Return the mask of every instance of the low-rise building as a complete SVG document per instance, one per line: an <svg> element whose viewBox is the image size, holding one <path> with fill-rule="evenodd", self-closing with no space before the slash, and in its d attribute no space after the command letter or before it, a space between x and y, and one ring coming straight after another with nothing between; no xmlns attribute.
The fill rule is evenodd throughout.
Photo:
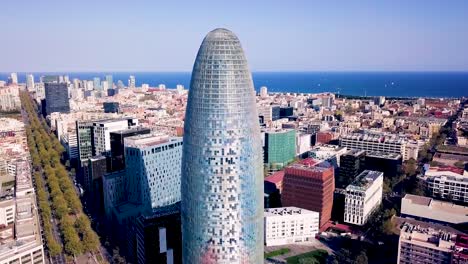
<svg viewBox="0 0 468 264"><path fill-rule="evenodd" d="M24 124L14 119L0 119L0 163L3 168L0 171L0 264L33 263L37 264L45 262L39 217L37 209L36 196L33 185L31 172L30 157L26 140L26 134L24 128Z"/></svg>
<svg viewBox="0 0 468 264"><path fill-rule="evenodd" d="M315 239L315 235L319 233L319 213L312 211L295 207L284 207L280 208L275 208L265 209L264 218L264 226L265 246L274 246L290 244L313 241Z"/></svg>
<svg viewBox="0 0 468 264"><path fill-rule="evenodd" d="M413 151L410 154L407 150L407 146L410 145L414 148L414 144L405 137L397 134L375 132L373 131L363 131L360 133L353 133L345 134L341 135L340 140L340 145L348 148L349 149L356 149L368 151L375 151L400 154L402 156L403 160L407 160L411 158L414 158Z"/></svg>
<svg viewBox="0 0 468 264"><path fill-rule="evenodd" d="M468 203L468 172L458 168L454 167L429 167L421 178L425 181L428 190L431 196L442 199L465 203Z"/></svg>
<svg viewBox="0 0 468 264"><path fill-rule="evenodd" d="M453 204L453 203L436 200L428 197L407 194L402 198L401 205L401 216L404 217L413 218L419 220L447 224L457 224L468 223L468 207Z"/></svg>
<svg viewBox="0 0 468 264"><path fill-rule="evenodd" d="M383 185L383 172L366 170L359 174L351 184L346 187L345 202L344 222L359 225L364 225L371 214L381 203L382 199Z"/></svg>
<svg viewBox="0 0 468 264"><path fill-rule="evenodd" d="M398 248L398 264L411 264L415 263L422 264L444 264L457 263L452 261L457 234L447 230L442 230L437 227L437 228L430 225L422 226L408 223L404 223L401 229Z"/></svg>

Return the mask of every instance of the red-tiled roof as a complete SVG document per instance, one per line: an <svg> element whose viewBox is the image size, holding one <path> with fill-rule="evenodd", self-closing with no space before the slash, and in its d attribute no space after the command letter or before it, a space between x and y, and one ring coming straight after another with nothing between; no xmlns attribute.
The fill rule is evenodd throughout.
<svg viewBox="0 0 468 264"><path fill-rule="evenodd" d="M283 171L279 171L265 178L264 180L275 184L279 182L283 181L284 175L285 174L284 169Z"/></svg>
<svg viewBox="0 0 468 264"><path fill-rule="evenodd" d="M458 174L463 175L464 171L463 169L451 166L447 166L433 167L432 166L428 169L434 171L448 171L453 172Z"/></svg>

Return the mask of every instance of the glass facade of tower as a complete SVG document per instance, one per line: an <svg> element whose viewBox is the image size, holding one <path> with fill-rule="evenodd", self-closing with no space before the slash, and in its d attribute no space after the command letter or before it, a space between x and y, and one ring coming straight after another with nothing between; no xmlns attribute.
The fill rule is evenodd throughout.
<svg viewBox="0 0 468 264"><path fill-rule="evenodd" d="M225 29L217 29L208 33L200 47L193 69L185 122L182 173L182 209L183 257L184 263L263 263L263 187L262 152L260 134L253 83L244 53L237 37L231 32Z"/></svg>

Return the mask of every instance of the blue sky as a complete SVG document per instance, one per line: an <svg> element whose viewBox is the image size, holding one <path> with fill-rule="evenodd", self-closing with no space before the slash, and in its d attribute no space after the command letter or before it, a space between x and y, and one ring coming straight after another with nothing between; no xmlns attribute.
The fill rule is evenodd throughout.
<svg viewBox="0 0 468 264"><path fill-rule="evenodd" d="M238 35L246 52L250 67L254 71L468 71L468 0L434 1L430 0L392 1L376 0L344 1L274 1L243 1L180 1L158 0L154 1L104 0L57 1L47 0L5 0L0 3L0 30L2 37L0 44L0 71L190 71L199 46L206 33L217 27L227 27Z"/></svg>

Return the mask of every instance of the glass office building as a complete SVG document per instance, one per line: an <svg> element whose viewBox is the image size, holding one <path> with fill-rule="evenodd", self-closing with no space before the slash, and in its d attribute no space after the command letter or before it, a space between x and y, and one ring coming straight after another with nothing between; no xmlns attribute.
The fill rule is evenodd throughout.
<svg viewBox="0 0 468 264"><path fill-rule="evenodd" d="M184 263L263 263L263 180L261 138L253 84L247 61L238 38L227 29L216 29L207 34L200 47L193 69L185 121L182 172L182 213L183 257Z"/></svg>

